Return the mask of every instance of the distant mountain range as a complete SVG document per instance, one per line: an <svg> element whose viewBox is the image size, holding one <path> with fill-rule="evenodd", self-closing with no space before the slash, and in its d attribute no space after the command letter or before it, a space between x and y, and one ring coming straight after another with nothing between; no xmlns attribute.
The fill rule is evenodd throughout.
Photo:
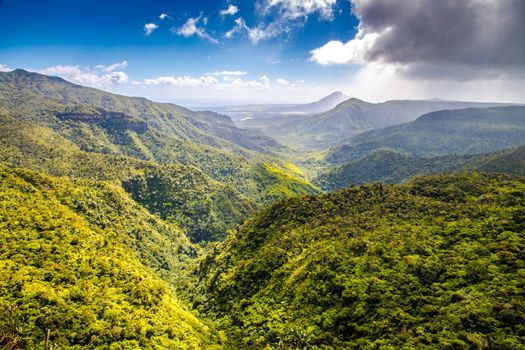
<svg viewBox="0 0 525 350"><path fill-rule="evenodd" d="M273 107L268 110L280 113L301 114L308 114L321 113L330 110L349 98L341 92L337 91L317 101L311 103L305 104L301 104L293 106L281 108L277 107Z"/></svg>
<svg viewBox="0 0 525 350"><path fill-rule="evenodd" d="M340 146L328 151L326 158L331 164L339 164L358 159L379 149L388 149L424 157L454 154L459 155L469 155L487 153L519 146L525 145L525 106L507 106L505 107L475 108L439 111L426 114L411 122L362 133L347 140Z"/></svg>
<svg viewBox="0 0 525 350"><path fill-rule="evenodd" d="M282 143L289 146L309 150L320 150L336 145L342 141L358 134L371 130L379 129L412 121L424 114L435 111L451 109L459 109L473 107L487 107L500 106L504 104L431 100L418 101L414 100L395 100L376 104L363 101L355 98L351 98L339 104L334 108L323 113L310 116L295 116L290 119L283 118L279 119L273 118L271 122L261 123L253 120L241 125L251 127L261 130L275 138Z"/></svg>
<svg viewBox="0 0 525 350"><path fill-rule="evenodd" d="M378 150L359 159L325 170L318 175L314 181L322 188L328 191L371 182L396 183L404 182L415 176L452 173L467 171L480 171L511 174L525 176L525 145L503 151L479 155L446 155L427 158L389 150Z"/></svg>
<svg viewBox="0 0 525 350"><path fill-rule="evenodd" d="M262 104L254 105L227 106L217 107L210 107L209 109L219 113L225 114L231 117L237 125L245 127L251 127L253 122L256 125L260 123L265 124L271 119L277 118L288 118L293 119L297 116L309 115L324 112L333 108L348 98L341 92L337 91L315 102L304 104L296 104L266 105Z"/></svg>

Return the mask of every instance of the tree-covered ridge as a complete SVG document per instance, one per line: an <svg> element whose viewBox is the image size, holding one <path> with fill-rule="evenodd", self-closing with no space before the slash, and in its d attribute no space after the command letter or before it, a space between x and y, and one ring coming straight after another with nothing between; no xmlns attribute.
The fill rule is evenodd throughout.
<svg viewBox="0 0 525 350"><path fill-rule="evenodd" d="M265 131L284 144L304 149L320 150L335 146L351 137L367 131L379 129L413 121L424 114L436 111L462 109L472 107L487 107L502 106L502 104L453 101L411 100L392 100L381 103L370 103L355 98L351 98L320 114L311 115L295 116L293 118L281 117L261 125L264 121L260 122L249 120L247 124Z"/></svg>
<svg viewBox="0 0 525 350"><path fill-rule="evenodd" d="M326 157L327 161L332 164L343 164L363 157L381 149L387 149L423 157L428 157L455 154L460 155L472 155L493 152L525 145L525 106L507 106L507 107L471 108L439 111L426 114L411 122L382 129L365 132L349 139L342 145L330 150Z"/></svg>
<svg viewBox="0 0 525 350"><path fill-rule="evenodd" d="M31 123L21 122L12 117L0 115L0 160L14 167L23 167L57 176L67 176L77 178L112 181L117 185L122 185L125 190L132 194L134 200L143 205L153 213L159 214L162 218L177 222L190 238L195 241L203 241L215 240L223 236L227 230L232 228L253 212L255 208L254 202L230 186L212 179L194 167L177 164L159 164L126 156L82 151L79 147L48 129Z"/></svg>
<svg viewBox="0 0 525 350"><path fill-rule="evenodd" d="M254 203L240 194L230 186L225 185L212 180L197 169L189 167L183 167L176 165L162 165L146 169L143 173L135 175L123 181L122 186L131 195L134 200L143 205L151 212L159 214L162 219L177 223L184 228L192 240L197 242L223 240L227 231L237 225L254 212L256 207Z"/></svg>
<svg viewBox="0 0 525 350"><path fill-rule="evenodd" d="M89 349L199 349L213 347L218 338L175 297L173 288L182 288L185 281L176 277L194 251L180 229L157 218L132 201L123 190L109 183L53 178L25 170L13 169L0 165L0 317L0 347L5 348L42 349L49 329L50 348ZM158 276L165 276L169 284Z"/></svg>
<svg viewBox="0 0 525 350"><path fill-rule="evenodd" d="M202 292L194 296L194 306L209 316L218 318L222 327L230 334L231 348L258 349L268 345L277 348L439 349L523 349L525 341L525 255L525 181L521 178L471 173L417 178L404 185L374 184L354 187L325 195L291 199L271 206L241 226L202 261L198 273L202 281Z"/></svg>
<svg viewBox="0 0 525 350"><path fill-rule="evenodd" d="M269 154L283 150L282 146L270 140L266 142L267 148L261 148L261 136L236 128L233 123L210 117L173 104L152 102L144 98L122 96L70 83L60 78L19 70L9 72L0 72L0 104L4 110L21 119L60 129L64 127L60 121L68 120L72 122L66 125L78 132L82 132L80 126L106 130L118 125L122 117L147 124L146 130L153 130L183 141L209 146L250 157L250 146ZM83 118L83 123L78 126L79 119L63 117L69 114L83 114L92 118ZM116 112L122 114L121 118L115 118L109 124L105 115ZM242 146L235 143L236 140L243 140ZM114 128L108 136L113 136L114 131L119 131Z"/></svg>
<svg viewBox="0 0 525 350"><path fill-rule="evenodd" d="M359 184L377 181L388 183L397 183L407 181L414 176L450 173L471 170L481 170L486 172L503 173L525 176L525 146L503 151L480 155L449 155L425 158L393 151L385 150L376 151L357 160L322 171L313 181L326 190L332 190Z"/></svg>
<svg viewBox="0 0 525 350"><path fill-rule="evenodd" d="M121 96L69 83L59 78L18 70L0 74L0 119L3 147L0 151L0 158L12 166L22 166L60 176L90 176L123 180L137 173L128 169L144 168L144 164L176 164L186 166L190 173L197 169L225 188L229 186L252 202L258 205L268 204L270 200L280 199L290 195L316 192L316 188L295 172L288 169L287 163L275 155L285 149L272 139L257 132L243 130L236 127L228 117L204 112L194 112L172 104L155 103L146 99ZM266 174L261 164L267 164L288 175L278 179L291 182L281 184L293 191L282 192L280 196L267 196L272 189L259 186L258 179ZM247 206L246 200L237 195L242 208ZM125 163L130 166L121 166L117 162ZM216 217L230 215L219 213ZM62 150L56 150L57 144ZM225 203L228 209L231 203Z"/></svg>

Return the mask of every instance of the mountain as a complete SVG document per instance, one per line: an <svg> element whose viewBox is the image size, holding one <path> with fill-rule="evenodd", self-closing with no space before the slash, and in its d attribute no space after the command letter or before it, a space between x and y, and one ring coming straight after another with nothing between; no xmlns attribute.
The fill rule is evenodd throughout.
<svg viewBox="0 0 525 350"><path fill-rule="evenodd" d="M178 223L193 241L221 239L228 229L232 228L255 210L256 204L229 185L214 180L195 167L177 164L159 164L154 162L141 160L128 156L83 151L75 144L47 128L0 114L0 160L12 166L28 168L53 175L96 180L111 181L121 186L132 195L133 199L164 219Z"/></svg>
<svg viewBox="0 0 525 350"><path fill-rule="evenodd" d="M220 338L203 322L190 312L188 306L176 298L173 286L184 286L185 280L181 277L195 251L177 225L164 222L137 204L119 187L109 183L87 180L56 178L21 169L11 169L0 163L0 267L3 275L0 281L0 347L7 349L31 349L44 348L45 337L49 342L48 348L145 349L171 348L182 349L217 348Z"/></svg>
<svg viewBox="0 0 525 350"><path fill-rule="evenodd" d="M322 195L287 200L271 206L242 225L203 259L197 272L201 279L201 289L193 298L194 305L201 313L218 319L218 324L230 337L228 347L247 349L275 348L290 349L447 349L520 349L524 341L525 308L524 287L525 208L524 203L525 179L515 177L465 173L463 174L417 178L404 185L371 184Z"/></svg>
<svg viewBox="0 0 525 350"><path fill-rule="evenodd" d="M452 109L462 109L470 107L488 107L495 106L499 104L487 103L428 100L424 101L396 100L375 104L366 102L355 98L351 98L341 103L332 109L320 114L301 118L296 118L285 123L272 123L261 129L284 144L294 147L317 150L326 148L336 145L342 141L363 132L387 127L412 121L424 114L434 111Z"/></svg>
<svg viewBox="0 0 525 350"><path fill-rule="evenodd" d="M311 103L301 104L271 105L251 105L233 106L211 107L213 111L225 114L232 117L236 124L244 128L250 128L266 126L272 123L282 123L297 119L301 119L308 115L324 112L331 109L348 98L343 93L338 91L331 94L317 101Z"/></svg>
<svg viewBox="0 0 525 350"><path fill-rule="evenodd" d="M385 183L397 183L406 181L412 177L426 175L478 170L489 172L511 174L525 176L525 146L499 152L481 155L462 156L458 155L449 155L427 158L386 150L376 151L357 160L332 168L325 169L313 181L325 190L332 190L359 184L379 181Z"/></svg>
<svg viewBox="0 0 525 350"><path fill-rule="evenodd" d="M219 239L258 207L289 195L320 192L317 188L306 181L294 167L276 155L284 148L273 140L254 131L245 131L236 127L228 117L207 113L197 113L175 105L155 103L142 98L120 96L72 84L60 78L18 70L0 74L0 127L1 141L0 158L10 166L24 167L56 176L69 176L117 182L132 194L135 200L165 219L177 222L194 241ZM287 175L273 178L261 186L259 177L268 175L267 166ZM269 194L275 186L284 186L290 190Z"/></svg>
<svg viewBox="0 0 525 350"><path fill-rule="evenodd" d="M507 107L473 108L433 112L422 116L415 121L382 129L365 132L350 139L341 146L336 147L327 153L326 160L332 164L342 164L362 157L380 149L388 149L422 157L427 157L452 154L463 155L469 155L487 153L525 145L525 107L519 106L505 106Z"/></svg>
<svg viewBox="0 0 525 350"><path fill-rule="evenodd" d="M252 137L221 116L216 119L205 114L200 114L174 104L156 103L143 98L122 96L70 83L60 78L20 70L9 72L0 72L0 101L3 108L13 115L24 120L42 122L40 123L63 121L81 121L89 125L99 126L101 122L117 131L128 126L135 126L134 132L140 134L150 131L157 132L162 131L170 136L184 141L202 144L244 155L249 147L241 148L230 139L237 138L248 138ZM283 148L274 142L271 149L265 149L268 154ZM252 144L257 144L260 151L259 139L255 139ZM122 119L128 120L128 124L122 123Z"/></svg>
<svg viewBox="0 0 525 350"><path fill-rule="evenodd" d="M280 113L310 114L321 113L329 110L335 107L349 98L340 91L336 91L325 97L317 101L311 103L303 104L296 105L282 108L276 107L269 109L271 111L276 111Z"/></svg>

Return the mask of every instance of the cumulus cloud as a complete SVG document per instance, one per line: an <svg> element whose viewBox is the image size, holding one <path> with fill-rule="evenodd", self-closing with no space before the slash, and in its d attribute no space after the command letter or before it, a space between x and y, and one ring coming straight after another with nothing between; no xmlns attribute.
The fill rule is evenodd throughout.
<svg viewBox="0 0 525 350"><path fill-rule="evenodd" d="M184 24L179 28L173 28L171 31L186 38L194 36L207 40L212 43L217 44L219 40L217 40L207 33L205 28L197 25L201 22L206 25L209 18L200 16L195 18L188 18Z"/></svg>
<svg viewBox="0 0 525 350"><path fill-rule="evenodd" d="M258 79L243 79L242 76L246 75L246 72L238 71L219 71L195 77L189 76L162 76L154 78L145 79L141 82L134 82L134 85L144 85L148 86L159 85L165 85L179 87L214 87L222 89L237 88L247 87L248 88L260 88L268 90L279 88L297 88L304 85L304 81L291 82L282 78L275 79L275 85L265 74ZM218 78L222 78L220 81Z"/></svg>
<svg viewBox="0 0 525 350"><path fill-rule="evenodd" d="M219 83L219 81L215 77L207 75L198 77L182 76L161 76L156 78L150 79L145 79L144 82L145 85L163 85L161 84L176 86L193 86L191 87L200 86L206 86L215 85Z"/></svg>
<svg viewBox="0 0 525 350"><path fill-rule="evenodd" d="M58 76L75 83L96 87L105 87L119 85L124 85L128 83L128 75L123 71L129 63L126 61L121 62L110 65L99 65L92 67L83 67L76 65L60 65L49 67L39 71L39 73L50 75Z"/></svg>
<svg viewBox="0 0 525 350"><path fill-rule="evenodd" d="M143 30L144 28L144 34L147 36L151 35L159 26L157 24L153 23L147 23L146 25L145 23Z"/></svg>
<svg viewBox="0 0 525 350"><path fill-rule="evenodd" d="M0 64L0 72L6 72L14 70L12 69L8 66L4 64Z"/></svg>
<svg viewBox="0 0 525 350"><path fill-rule="evenodd" d="M172 18L170 16L165 13L161 13L159 16L159 19L164 20L168 18Z"/></svg>
<svg viewBox="0 0 525 350"><path fill-rule="evenodd" d="M108 65L109 66L103 65L96 65L95 68L99 70L101 70L108 73L116 71L120 71L125 70L129 63L127 62L129 61L123 60L125 61L114 63L116 64Z"/></svg>
<svg viewBox="0 0 525 350"><path fill-rule="evenodd" d="M227 8L222 10L219 12L221 16L234 15L239 11L239 8L236 6L232 4L229 4Z"/></svg>
<svg viewBox="0 0 525 350"><path fill-rule="evenodd" d="M237 34L246 34L250 41L255 44L263 40L271 39L283 34L290 34L296 29L304 25L310 15L317 14L324 20L331 20L333 17L333 12L336 5L336 0L261 0L256 3L257 11L261 18L260 22L254 25L248 25L242 17L236 18L234 27L225 33L225 38L231 38Z"/></svg>
<svg viewBox="0 0 525 350"><path fill-rule="evenodd" d="M333 15L333 11L336 4L336 0L264 0L263 2L259 2L257 6L258 6L260 12L267 14L274 10L283 18L288 19L295 19L302 18L306 19L310 15L314 13L319 13L320 16L325 19L331 19Z"/></svg>
<svg viewBox="0 0 525 350"><path fill-rule="evenodd" d="M371 63L390 64L397 67L397 73L410 77L425 79L465 79L469 76L476 78L482 75L486 78L493 77L499 73L525 69L525 20L525 1L521 0L442 0L438 1L430 0L352 0L352 11L360 22L356 37L348 42L331 41L311 52L311 60L323 64L356 64Z"/></svg>
<svg viewBox="0 0 525 350"><path fill-rule="evenodd" d="M226 32L224 36L229 39L239 33L243 33L247 34L248 38L252 43L256 44L260 41L276 37L280 34L289 32L290 28L285 26L279 21L269 23L268 25L261 24L257 27L249 27L241 16L240 17L235 20L235 25L233 28Z"/></svg>

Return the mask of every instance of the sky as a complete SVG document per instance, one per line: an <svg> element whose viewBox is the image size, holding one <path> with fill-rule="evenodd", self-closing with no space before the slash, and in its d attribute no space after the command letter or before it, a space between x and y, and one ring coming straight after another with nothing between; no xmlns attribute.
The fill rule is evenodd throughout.
<svg viewBox="0 0 525 350"><path fill-rule="evenodd" d="M153 100L173 102L188 106L257 103L288 103L311 102L336 90L351 96L375 102L390 99L421 99L432 98L508 102L525 102L525 0L517 0L185 0L0 0L0 72L19 68L62 77L72 82L126 95L144 96Z"/></svg>

